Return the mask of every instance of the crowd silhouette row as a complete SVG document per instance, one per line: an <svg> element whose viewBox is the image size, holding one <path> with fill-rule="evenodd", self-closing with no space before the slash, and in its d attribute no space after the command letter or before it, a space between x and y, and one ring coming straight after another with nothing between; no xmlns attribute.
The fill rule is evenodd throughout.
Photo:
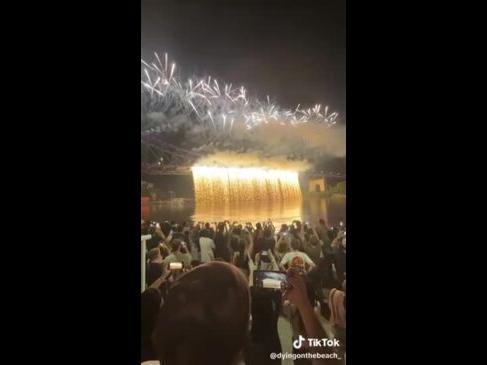
<svg viewBox="0 0 487 365"><path fill-rule="evenodd" d="M142 294L142 322L141 361L160 365L177 364L253 365L282 363L280 358L271 359L270 353L283 353L282 335L278 330L278 320L288 321L291 330L289 342L302 338L337 339L339 346L335 348L315 346L307 344L299 348L293 346L294 364L344 364L346 356L346 229L342 222L338 227L329 227L322 218L313 224L294 221L277 227L269 220L255 224L234 222L164 222L142 221L141 235L152 235L147 242L146 269L146 289ZM258 280L264 273L281 273L283 287L267 286Z"/></svg>

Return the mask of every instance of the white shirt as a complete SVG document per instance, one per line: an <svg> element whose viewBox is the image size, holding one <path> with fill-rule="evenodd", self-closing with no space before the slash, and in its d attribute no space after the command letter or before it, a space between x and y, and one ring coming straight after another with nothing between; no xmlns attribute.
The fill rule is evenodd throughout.
<svg viewBox="0 0 487 365"><path fill-rule="evenodd" d="M280 265L282 266L286 265L291 266L293 261L297 258L298 263L300 260L303 264L307 264L311 266L315 266L314 262L312 261L306 253L299 251L293 251L285 254L281 261Z"/></svg>
<svg viewBox="0 0 487 365"><path fill-rule="evenodd" d="M204 237L200 237L199 241L200 245L201 253L201 262L209 262L214 260L214 255L213 251L215 247L214 241L210 238Z"/></svg>

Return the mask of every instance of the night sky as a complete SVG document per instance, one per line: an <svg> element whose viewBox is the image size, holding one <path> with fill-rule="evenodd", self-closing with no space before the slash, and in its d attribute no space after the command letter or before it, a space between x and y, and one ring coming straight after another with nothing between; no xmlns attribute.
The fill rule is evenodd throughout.
<svg viewBox="0 0 487 365"><path fill-rule="evenodd" d="M168 52L171 59L175 60L183 76L209 75L234 85L245 85L249 90L249 94L264 98L268 95L281 106L291 108L299 103L306 106L318 103L329 105L332 111L339 111L341 124L345 122L346 108L345 90L346 76L346 0L297 1L271 0L141 0L142 14L141 52L144 59L151 59L154 50L161 54Z"/></svg>

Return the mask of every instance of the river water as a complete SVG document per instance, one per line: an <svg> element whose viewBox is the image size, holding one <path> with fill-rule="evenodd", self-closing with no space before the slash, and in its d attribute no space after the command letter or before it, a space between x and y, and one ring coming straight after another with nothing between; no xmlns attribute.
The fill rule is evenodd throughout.
<svg viewBox="0 0 487 365"><path fill-rule="evenodd" d="M266 202L224 203L200 205L189 199L176 199L161 203L142 203L142 219L159 221L172 220L179 222L190 220L197 222L201 221L208 222L217 222L225 220L236 221L243 223L250 222L254 223L266 221L269 217L275 224L290 223L294 220L316 224L320 218L325 219L329 225L335 226L342 222L346 223L346 197L342 195L334 195L328 198L316 196L309 196L297 201L277 202Z"/></svg>

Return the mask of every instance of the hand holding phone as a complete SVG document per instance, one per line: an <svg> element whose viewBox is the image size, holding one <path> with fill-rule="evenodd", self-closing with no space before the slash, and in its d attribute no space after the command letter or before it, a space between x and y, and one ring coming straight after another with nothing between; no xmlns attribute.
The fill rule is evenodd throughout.
<svg viewBox="0 0 487 365"><path fill-rule="evenodd" d="M285 272L270 271L260 270L256 270L254 273L254 286L266 289L277 290L286 290L288 287L287 276Z"/></svg>
<svg viewBox="0 0 487 365"><path fill-rule="evenodd" d="M284 294L284 298L289 300L300 309L304 308L306 306L310 306L310 304L305 281L304 277L300 271L295 268L291 267L288 271L287 276L288 287Z"/></svg>

